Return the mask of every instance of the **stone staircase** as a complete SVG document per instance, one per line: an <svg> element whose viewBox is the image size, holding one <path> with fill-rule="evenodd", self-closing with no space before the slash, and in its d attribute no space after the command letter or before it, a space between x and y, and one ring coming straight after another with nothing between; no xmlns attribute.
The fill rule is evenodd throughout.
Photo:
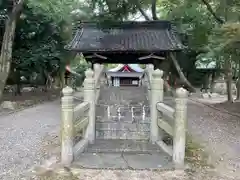
<svg viewBox="0 0 240 180"><path fill-rule="evenodd" d="M96 110L96 139L94 144L89 144L87 148L75 160L74 167L96 169L139 169L144 170L149 169L172 168L171 157L166 153L157 145L149 142L150 134L150 112L148 104L146 88L144 87L101 87L100 95Z"/></svg>
<svg viewBox="0 0 240 180"><path fill-rule="evenodd" d="M146 96L146 87L102 87L101 92L97 106L96 111L96 139L112 139L145 140L149 140L150 136L150 112L148 102Z"/></svg>

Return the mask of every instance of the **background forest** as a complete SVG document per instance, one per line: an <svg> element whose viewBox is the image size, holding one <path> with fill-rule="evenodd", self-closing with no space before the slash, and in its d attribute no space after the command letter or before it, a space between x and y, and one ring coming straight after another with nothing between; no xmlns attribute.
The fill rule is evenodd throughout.
<svg viewBox="0 0 240 180"><path fill-rule="evenodd" d="M16 84L16 92L20 92L21 84L26 83L46 85L46 91L51 85L52 80L56 86L63 86L65 65L70 63L82 77L84 71L88 66L81 56L65 51L64 47L71 38L75 29L80 22L90 20L110 22L111 21L140 20L171 20L176 27L176 30L184 44L187 48L182 53L177 56L178 63L180 67L180 78L187 78L194 87L199 86L203 80L203 74L195 68L198 63L206 65L213 62L216 64L216 68L224 71L228 89L231 89L232 79L240 76L239 68L240 64L240 0L135 0L90 0L84 1L74 0L56 1L43 0L40 2L33 0L2 0L0 3L0 43L1 47L0 66L0 99L6 84ZM231 91L229 91L228 96L229 101L232 101ZM170 71L174 73L178 69L174 67ZM25 79L21 79L24 75Z"/></svg>

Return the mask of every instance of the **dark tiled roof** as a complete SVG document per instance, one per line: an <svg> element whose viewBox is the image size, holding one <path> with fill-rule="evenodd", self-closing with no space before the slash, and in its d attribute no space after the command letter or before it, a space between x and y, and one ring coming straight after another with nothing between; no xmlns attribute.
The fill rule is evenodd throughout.
<svg viewBox="0 0 240 180"><path fill-rule="evenodd" d="M182 44L177 37L174 31L170 22L166 21L156 21L134 22L128 22L125 22L108 24L108 26L100 24L92 23L82 23L81 25L82 27L77 30L72 40L65 48L69 50L77 51L82 52L96 52L119 51L152 51L150 52L159 51L171 51L180 50L184 48Z"/></svg>

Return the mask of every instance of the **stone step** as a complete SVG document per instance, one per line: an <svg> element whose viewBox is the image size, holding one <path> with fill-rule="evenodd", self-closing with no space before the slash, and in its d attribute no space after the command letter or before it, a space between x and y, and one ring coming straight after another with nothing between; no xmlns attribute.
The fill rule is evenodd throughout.
<svg viewBox="0 0 240 180"><path fill-rule="evenodd" d="M96 129L96 139L126 139L143 140L149 140L150 136L150 131L138 131L140 132L134 131L118 130L100 130Z"/></svg>
<svg viewBox="0 0 240 180"><path fill-rule="evenodd" d="M138 131L136 132L143 131L150 131L150 123L144 123L143 121L141 122L135 123L120 121L116 122L110 121L97 121L96 124L96 130L113 131Z"/></svg>
<svg viewBox="0 0 240 180"><path fill-rule="evenodd" d="M117 139L119 140L97 140L96 139L95 144L89 144L89 145L85 152L98 153L112 153L117 152L142 153L158 153L163 152L159 147L158 145L150 143L149 141L129 140L121 140Z"/></svg>
<svg viewBox="0 0 240 180"><path fill-rule="evenodd" d="M133 123L144 124L149 124L150 122L150 117L147 116L143 118L142 116L136 116L133 118L131 117L130 119L129 117L127 118L123 116L122 117L120 116L121 117L115 116L111 116L110 118L106 118L101 116L96 116L96 122L102 123L106 122L107 123L132 123L133 120Z"/></svg>

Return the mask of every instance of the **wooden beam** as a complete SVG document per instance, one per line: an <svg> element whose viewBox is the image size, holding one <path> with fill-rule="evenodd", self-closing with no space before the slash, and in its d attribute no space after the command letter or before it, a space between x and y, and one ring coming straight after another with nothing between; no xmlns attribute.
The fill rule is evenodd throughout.
<svg viewBox="0 0 240 180"><path fill-rule="evenodd" d="M165 60L165 58L160 56L157 56L152 53L153 54L151 54L147 56L143 56L138 58L140 60L150 59L153 58L154 59Z"/></svg>
<svg viewBox="0 0 240 180"><path fill-rule="evenodd" d="M107 60L108 58L108 57L100 55L96 53L92 54L94 55L85 56L85 58L93 58L97 57L101 59Z"/></svg>

